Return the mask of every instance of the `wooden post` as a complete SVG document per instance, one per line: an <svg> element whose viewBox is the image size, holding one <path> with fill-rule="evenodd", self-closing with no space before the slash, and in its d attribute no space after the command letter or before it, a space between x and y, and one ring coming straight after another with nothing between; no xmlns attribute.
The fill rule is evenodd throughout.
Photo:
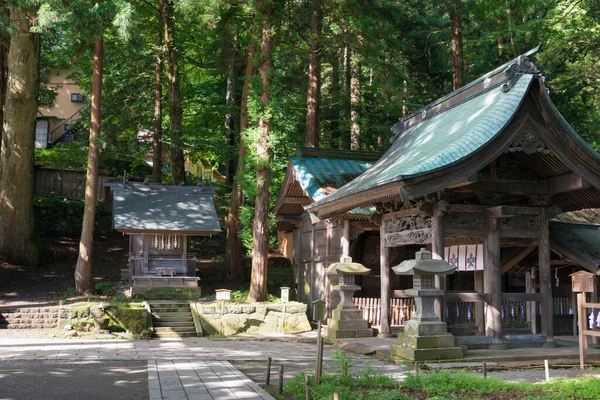
<svg viewBox="0 0 600 400"><path fill-rule="evenodd" d="M487 220L487 235L484 242L484 290L488 295L489 301L486 308L486 336L491 336L493 345L501 345L503 341L501 318L502 295L501 282L500 234L499 233L498 219L491 218Z"/></svg>
<svg viewBox="0 0 600 400"><path fill-rule="evenodd" d="M343 233L341 241L342 247L342 256L346 257L349 256L350 252L350 221L348 220L344 220Z"/></svg>
<svg viewBox="0 0 600 400"><path fill-rule="evenodd" d="M487 364L488 363L484 362L482 364L482 369L483 377L486 378L487 378Z"/></svg>
<svg viewBox="0 0 600 400"><path fill-rule="evenodd" d="M334 392L334 400L340 400L340 396L339 392Z"/></svg>
<svg viewBox="0 0 600 400"><path fill-rule="evenodd" d="M265 382L265 386L269 386L270 384L270 375L272 359L271 357L268 357L267 362L267 368Z"/></svg>
<svg viewBox="0 0 600 400"><path fill-rule="evenodd" d="M307 400L311 400L310 385L310 375L306 374L308 375L305 375L305 399Z"/></svg>
<svg viewBox="0 0 600 400"><path fill-rule="evenodd" d="M532 302L527 300L526 305L526 320L530 326L533 335L537 327L534 326L536 325L535 304L532 309ZM532 276L531 272L525 272L525 279L526 293L533 293L533 287Z"/></svg>
<svg viewBox="0 0 600 400"><path fill-rule="evenodd" d="M598 301L598 293L596 279L597 281L597 276L594 276L593 279L594 282L593 287L593 292L590 293L590 302L595 303L599 302ZM594 346L598 345L598 337L596 336L591 336L591 338L589 339Z"/></svg>
<svg viewBox="0 0 600 400"><path fill-rule="evenodd" d="M544 360L545 372L546 383L548 383L550 382L549 367L549 362L546 358L546 360Z"/></svg>
<svg viewBox="0 0 600 400"><path fill-rule="evenodd" d="M540 292L542 296L542 306L541 333L546 336L547 343L550 347L554 345L553 328L553 304L552 300L550 250L549 225L547 209L542 209L539 219L540 223L540 235L538 241L539 280L540 284Z"/></svg>
<svg viewBox="0 0 600 400"><path fill-rule="evenodd" d="M478 333L485 333L485 323L484 302L476 302L474 306L475 309L474 316L475 323L478 329ZM474 287L476 292L480 294L485 293L484 286L484 271L474 271Z"/></svg>
<svg viewBox="0 0 600 400"><path fill-rule="evenodd" d="M587 341L584 332L586 325L586 312L584 307L585 299L585 293L578 293L577 296L578 322L579 345L580 361L580 368L585 370L586 360L586 355Z"/></svg>
<svg viewBox="0 0 600 400"><path fill-rule="evenodd" d="M579 308L577 300L577 293L572 291L571 296L571 306L573 313L573 335L576 336L578 335L578 320Z"/></svg>
<svg viewBox="0 0 600 400"><path fill-rule="evenodd" d="M378 336L380 338L386 338L391 337L390 318L390 300L391 294L390 271L389 248L386 247L385 238L385 221L382 220L380 232L380 283L381 303L380 324L380 328Z"/></svg>
<svg viewBox="0 0 600 400"><path fill-rule="evenodd" d="M435 205L432 220L432 259L444 259L444 227L443 223L444 205L445 202L440 202ZM441 321L445 321L445 313L444 311L445 307L443 297L435 298L434 309L435 314L439 316ZM445 277L439 275L435 275L435 288L441 290L445 290Z"/></svg>
<svg viewBox="0 0 600 400"><path fill-rule="evenodd" d="M315 374L316 384L319 386L322 374L323 350L323 340L321 330L322 332L322 321L320 320L318 321L317 352L317 358L316 363Z"/></svg>
<svg viewBox="0 0 600 400"><path fill-rule="evenodd" d="M284 372L284 367L285 366L281 365L279 367L279 373L278 390L278 394L281 395L283 391Z"/></svg>

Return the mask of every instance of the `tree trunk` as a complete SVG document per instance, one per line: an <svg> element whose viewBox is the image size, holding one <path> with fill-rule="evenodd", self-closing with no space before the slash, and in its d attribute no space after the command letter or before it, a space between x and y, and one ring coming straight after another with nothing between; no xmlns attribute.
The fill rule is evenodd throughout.
<svg viewBox="0 0 600 400"><path fill-rule="evenodd" d="M451 22L451 44L452 60L453 82L453 86L454 90L464 86L464 70L463 47L463 42L461 24L462 17L460 7L460 0L453 0L451 4L450 18Z"/></svg>
<svg viewBox="0 0 600 400"><path fill-rule="evenodd" d="M31 24L36 22L36 6L26 9L16 6L9 6L11 26L16 27L12 33L7 61L8 73L2 144L0 155L0 257L9 262L29 266L36 266L38 259L37 237L34 225L33 208L34 148L39 78L39 58L40 46L39 35L31 32Z"/></svg>
<svg viewBox="0 0 600 400"><path fill-rule="evenodd" d="M166 55L167 63L168 89L168 94L170 125L171 147L170 156L173 184L177 185L185 182L185 171L182 135L182 123L183 113L181 104L180 87L178 71L178 52L175 42L174 0L166 0L163 14L164 18Z"/></svg>
<svg viewBox="0 0 600 400"><path fill-rule="evenodd" d="M351 119L351 79L352 75L351 68L351 49L347 44L344 49L344 80L343 84L344 100L344 112L345 120L348 121ZM351 137L350 132L345 129L344 130L342 141L343 141L342 145L344 149L351 149Z"/></svg>
<svg viewBox="0 0 600 400"><path fill-rule="evenodd" d="M319 0L312 0L311 25L310 45L309 60L307 104L306 126L305 139L305 145L311 147L319 147L320 119L320 102L321 80L321 57L322 49L320 37L321 33L321 23L322 17L321 8L321 4Z"/></svg>
<svg viewBox="0 0 600 400"><path fill-rule="evenodd" d="M91 293L93 289L93 271L92 267L93 251L93 239L95 219L99 162L99 148L96 142L101 130L102 81L103 69L103 37L96 37L94 41L93 72L92 81L91 116L88 155L88 162L86 178L85 201L81 238L78 258L75 271L75 286L77 294L86 293Z"/></svg>
<svg viewBox="0 0 600 400"><path fill-rule="evenodd" d="M164 0L159 0L158 7L158 22L159 28L156 37L155 79L155 90L154 105L153 126L154 130L153 135L153 182L162 183L162 83L163 61L163 50L162 46L163 42L162 38L164 30L164 21L163 17L164 9Z"/></svg>
<svg viewBox="0 0 600 400"><path fill-rule="evenodd" d="M497 39L498 57L498 63L502 63L503 57L504 48L505 44L505 40L503 36L500 31L502 27L502 20L498 18L497 21L499 32Z"/></svg>
<svg viewBox="0 0 600 400"><path fill-rule="evenodd" d="M260 47L262 58L262 63L259 68L259 72L262 84L260 99L262 110L258 120L259 137L256 143L257 183L257 193L255 201L255 213L253 229L252 275L249 296L249 301L265 301L267 297L267 272L268 250L268 228L267 223L269 208L270 153L269 136L272 130L272 122L268 108L270 104L270 98L269 91L271 83L272 66L271 53L273 41L270 22L273 12L272 3L268 0L261 4L262 33Z"/></svg>
<svg viewBox="0 0 600 400"><path fill-rule="evenodd" d="M225 265L229 279L236 281L240 281L245 278L245 274L243 260L243 246L239 234L242 228L240 218L240 208L244 203L244 195L241 184L245 167L244 161L246 153L246 148L242 133L249 127L249 118L247 105L250 88L250 80L254 74L255 70L254 65L254 59L256 51L256 45L253 40L249 47L244 82L241 97L239 148L237 168L232 190L230 207L228 215L225 220L227 232L227 242L225 252ZM256 33L254 29L251 29L251 36L253 39Z"/></svg>
<svg viewBox="0 0 600 400"><path fill-rule="evenodd" d="M237 49L232 39L231 46L229 50L228 71L226 90L226 104L229 110L235 105L236 99L236 86L237 74L236 57ZM236 137L235 132L235 120L232 113L228 112L225 117L225 128L230 150L235 148ZM226 174L228 183L233 183L236 171L236 161L233 153L229 152L229 160Z"/></svg>
<svg viewBox="0 0 600 400"><path fill-rule="evenodd" d="M351 60L351 111L350 115L351 123L351 130L350 134L351 142L351 150L360 150L360 131L359 114L358 109L360 105L361 90L360 75L360 64L357 59Z"/></svg>
<svg viewBox="0 0 600 400"><path fill-rule="evenodd" d="M7 69L7 49L4 45L0 44L0 150L2 143L2 137L4 114L4 104L6 96L8 67Z"/></svg>
<svg viewBox="0 0 600 400"><path fill-rule="evenodd" d="M340 91L339 82L340 77L339 74L339 52L335 51L332 58L331 63L331 111L330 122L332 139L331 148L337 148L341 147L340 139L339 120L340 115L339 100L339 89Z"/></svg>

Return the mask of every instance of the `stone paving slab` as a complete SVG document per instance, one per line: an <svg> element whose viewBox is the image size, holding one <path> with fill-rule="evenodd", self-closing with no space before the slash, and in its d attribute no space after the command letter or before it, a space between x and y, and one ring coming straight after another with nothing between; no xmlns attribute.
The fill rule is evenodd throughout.
<svg viewBox="0 0 600 400"><path fill-rule="evenodd" d="M173 361L161 360L150 360L148 364L148 383L150 400L167 399L211 400L240 399L265 400L274 398L236 369L229 362L221 361L177 360Z"/></svg>

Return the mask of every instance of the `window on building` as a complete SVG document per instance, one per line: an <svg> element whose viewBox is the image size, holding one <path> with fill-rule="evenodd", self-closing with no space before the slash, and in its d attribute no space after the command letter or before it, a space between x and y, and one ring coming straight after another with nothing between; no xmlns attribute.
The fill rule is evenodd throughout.
<svg viewBox="0 0 600 400"><path fill-rule="evenodd" d="M71 96L71 102L83 102L85 99L85 95L84 95L80 93L72 93Z"/></svg>
<svg viewBox="0 0 600 400"><path fill-rule="evenodd" d="M40 149L46 148L48 144L48 140L49 122L47 119L39 119L36 124L35 133L35 148L42 148Z"/></svg>

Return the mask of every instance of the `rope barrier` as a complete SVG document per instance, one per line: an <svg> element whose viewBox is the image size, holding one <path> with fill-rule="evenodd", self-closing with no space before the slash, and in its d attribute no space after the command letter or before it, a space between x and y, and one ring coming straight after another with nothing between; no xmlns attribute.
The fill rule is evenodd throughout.
<svg viewBox="0 0 600 400"><path fill-rule="evenodd" d="M309 386L301 382L298 382L292 381L290 382L298 385L303 386L304 386L304 388L309 390L312 394L313 393L323 399L330 400L332 400L331 399L327 397L316 391Z"/></svg>

